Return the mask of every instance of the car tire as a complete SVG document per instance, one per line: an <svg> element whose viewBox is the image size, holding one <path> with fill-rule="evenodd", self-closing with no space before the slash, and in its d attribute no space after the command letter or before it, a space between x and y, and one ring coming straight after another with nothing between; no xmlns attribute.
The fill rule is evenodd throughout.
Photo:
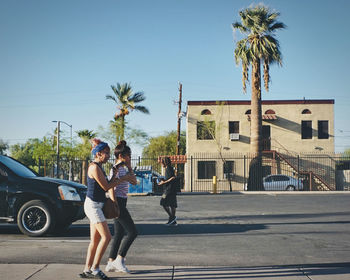
<svg viewBox="0 0 350 280"><path fill-rule="evenodd" d="M295 187L291 185L289 186L287 186L286 191L295 191Z"/></svg>
<svg viewBox="0 0 350 280"><path fill-rule="evenodd" d="M54 219L52 211L46 203L40 200L33 200L24 204L20 209L17 216L17 223L19 228L22 233L29 236L34 237L42 236L46 234L53 228L54 224Z"/></svg>

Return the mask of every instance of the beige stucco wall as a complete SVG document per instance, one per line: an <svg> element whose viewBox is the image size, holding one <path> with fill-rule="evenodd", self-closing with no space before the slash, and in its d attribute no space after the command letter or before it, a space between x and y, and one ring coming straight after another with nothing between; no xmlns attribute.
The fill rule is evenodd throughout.
<svg viewBox="0 0 350 280"><path fill-rule="evenodd" d="M296 153L313 152L320 152L316 147L321 148L323 152L334 152L334 108L333 104L278 104L276 105L262 105L262 112L271 109L275 111L278 120L267 121L263 121L263 125L270 125L271 129L271 149L281 151L285 150ZM186 145L188 154L200 152L217 152L219 147L224 148L225 151L236 152L249 152L250 134L250 123L245 112L251 107L248 105L197 105L187 107L187 141ZM215 120L216 124L216 140L197 140L197 121L204 121L206 120ZM240 140L236 141L231 141L229 137L228 121L240 121ZM313 139L301 139L301 120L312 120L313 135ZM328 120L329 128L329 139L318 139L318 133L317 128L319 120ZM209 109L213 115L201 115L202 110ZM305 109L309 109L313 114L300 114Z"/></svg>
<svg viewBox="0 0 350 280"><path fill-rule="evenodd" d="M250 109L250 104L241 104L237 105L191 105L187 106L187 130L186 139L187 155L188 161L186 165L185 184L186 191L190 191L190 186L195 190L199 188L204 191L210 191L212 187L211 180L198 180L197 171L197 161L193 159L191 167L189 161L191 157L197 158L218 158L218 153L229 156L228 153L234 153L236 158L237 153L245 154L249 154L250 132L250 123L245 112ZM294 155L306 153L334 153L334 104L262 104L262 113L270 109L274 111L278 119L269 121L263 121L263 125L269 125L271 130L271 150L275 150L283 154ZM197 140L197 121L209 121L213 119L216 123L216 136L214 140ZM233 190L243 190L244 181L243 179L248 170L240 160L235 160L235 172L236 176L232 185ZM218 191L225 191L229 190L228 181L223 178L222 162L220 159L216 159L217 163L216 172L218 180ZM312 121L313 136L312 139L301 139L301 121ZM228 121L239 121L239 129L240 139L235 141L229 139ZM329 139L318 139L318 121L328 120L328 127ZM200 115L204 109L210 110L212 115ZM305 109L309 109L312 114L300 114Z"/></svg>

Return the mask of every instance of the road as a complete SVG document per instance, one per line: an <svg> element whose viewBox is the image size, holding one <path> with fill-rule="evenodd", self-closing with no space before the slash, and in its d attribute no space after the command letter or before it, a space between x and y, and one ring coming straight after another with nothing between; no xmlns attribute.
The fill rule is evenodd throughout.
<svg viewBox="0 0 350 280"><path fill-rule="evenodd" d="M247 194L240 193L213 195L178 195L178 208L179 227L168 227L163 224L167 221L166 214L159 205L159 196L129 197L128 207L137 225L139 236L128 252L127 264L158 265L178 265L234 266L238 267L279 265L318 264L332 264L349 262L350 256L350 193L327 194L323 193ZM48 236L40 238L32 238L22 235L15 225L0 224L0 263L61 263L80 264L84 263L89 239L89 222L85 219L73 224L66 233L56 236ZM106 263L107 252L102 261Z"/></svg>

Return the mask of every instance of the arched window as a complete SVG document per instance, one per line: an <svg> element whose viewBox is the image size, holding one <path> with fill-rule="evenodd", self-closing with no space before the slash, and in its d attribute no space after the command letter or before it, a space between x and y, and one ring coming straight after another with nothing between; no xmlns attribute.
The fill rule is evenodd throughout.
<svg viewBox="0 0 350 280"><path fill-rule="evenodd" d="M247 115L251 114L251 109L250 109L246 111L245 114Z"/></svg>
<svg viewBox="0 0 350 280"><path fill-rule="evenodd" d="M311 114L311 111L308 109L304 109L302 112L302 114Z"/></svg>
<svg viewBox="0 0 350 280"><path fill-rule="evenodd" d="M211 111L207 109L203 109L205 110L202 110L201 115L211 115Z"/></svg>
<svg viewBox="0 0 350 280"><path fill-rule="evenodd" d="M265 114L275 114L275 111L271 109L267 110L266 109Z"/></svg>

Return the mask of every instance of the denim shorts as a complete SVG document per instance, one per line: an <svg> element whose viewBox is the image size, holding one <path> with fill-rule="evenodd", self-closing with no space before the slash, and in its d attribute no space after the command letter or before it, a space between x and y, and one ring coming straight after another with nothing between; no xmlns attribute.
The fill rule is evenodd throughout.
<svg viewBox="0 0 350 280"><path fill-rule="evenodd" d="M104 203L105 202L96 202L92 200L88 197L86 197L84 205L84 211L86 215L90 221L91 224L101 223L105 221L106 221L105 217L102 210Z"/></svg>

